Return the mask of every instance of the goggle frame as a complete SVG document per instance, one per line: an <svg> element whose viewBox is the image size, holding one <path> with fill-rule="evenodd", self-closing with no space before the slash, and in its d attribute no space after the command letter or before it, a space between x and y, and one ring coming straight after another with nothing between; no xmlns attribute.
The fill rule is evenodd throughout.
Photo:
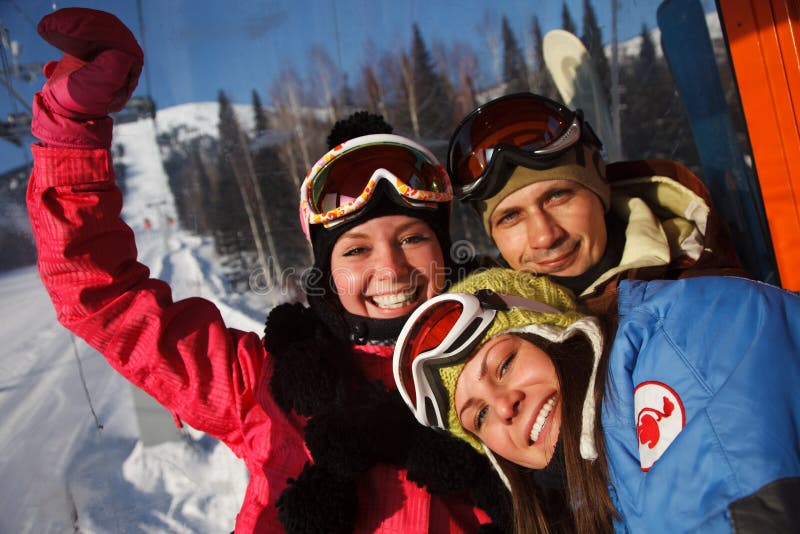
<svg viewBox="0 0 800 534"><path fill-rule="evenodd" d="M452 135L448 146L447 169L453 185L454 196L461 200L481 200L490 198L502 189L511 173L503 172L514 166L523 166L533 169L545 169L558 165L561 158L568 150L579 146L581 142L588 143L601 151L603 146L590 124L586 122L580 109L573 111L553 100L531 93L517 93L497 98L478 107L463 119ZM463 139L473 139L472 128L479 123L497 123L492 114L507 115L508 111L498 112L499 107L516 103L520 106L530 105L532 101L543 109L551 111L550 115L542 115L538 122L547 123L549 118L554 118L566 125L551 142L533 149L505 142L494 143L485 147L478 143L465 143ZM469 169L469 159L476 159L482 171L478 177L471 172L467 178L463 169ZM455 162L455 146L460 146L461 153L470 155ZM506 127L514 125L514 119L499 122ZM526 131L512 130L506 137ZM469 146L468 150L462 149L465 144ZM481 154L482 162L476 154Z"/></svg>
<svg viewBox="0 0 800 534"><path fill-rule="evenodd" d="M513 308L520 308L543 313L561 313L558 309L538 301L512 295L497 294L490 290L480 290L474 294L462 293L450 293L439 295L427 301L414 311L405 324L398 338L393 357L393 374L401 396L420 424L444 430L448 429L449 394L442 383L438 370L458 362L471 355L491 325L498 311L507 311ZM444 338L433 347L416 354L410 354L406 351L417 341L414 337L426 326L436 308L452 302L460 303L461 311Z"/></svg>
<svg viewBox="0 0 800 534"><path fill-rule="evenodd" d="M306 237L310 239L310 225L323 224L327 229L348 220L368 204L381 180L388 182L403 200L407 201L411 207L433 207L437 204L451 202L453 198L452 184L444 167L429 150L407 138L391 134L372 134L351 139L331 150L321 157L309 171L301 186L300 205L301 224ZM314 182L321 176L328 176L333 166L345 156L353 154L362 149L382 145L396 147L411 151L416 158L421 158L424 163L430 165L436 174L435 182L440 187L441 191L430 191L413 187L386 168L376 167L366 180L360 194L345 204L323 211L317 209L313 198L315 189L320 186Z"/></svg>

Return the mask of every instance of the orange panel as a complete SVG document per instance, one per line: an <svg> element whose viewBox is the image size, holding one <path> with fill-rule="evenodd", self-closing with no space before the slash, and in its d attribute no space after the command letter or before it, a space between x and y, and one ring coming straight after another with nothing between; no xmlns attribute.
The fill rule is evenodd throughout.
<svg viewBox="0 0 800 534"><path fill-rule="evenodd" d="M760 186L763 198L782 286L800 292L800 124L800 52L798 48L800 36L800 5L797 0L718 0L720 15L726 31Z"/></svg>

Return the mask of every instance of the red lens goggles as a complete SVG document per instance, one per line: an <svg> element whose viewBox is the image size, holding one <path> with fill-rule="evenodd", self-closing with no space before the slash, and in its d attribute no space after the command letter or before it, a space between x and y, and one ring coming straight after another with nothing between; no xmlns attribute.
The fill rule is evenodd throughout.
<svg viewBox="0 0 800 534"><path fill-rule="evenodd" d="M400 394L421 424L442 429L448 429L449 393L440 380L439 369L452 365L469 357L482 340L498 311L506 311L512 308L521 308L546 313L558 313L557 309L543 303L510 295L500 295L488 290L481 290L475 294L457 293L443 294L431 299L418 308L407 321L398 339L393 358L393 372Z"/></svg>
<svg viewBox="0 0 800 534"><path fill-rule="evenodd" d="M453 183L455 196L463 200L490 198L502 188L508 176L500 172L506 162L531 168L552 166L559 156L583 139L601 149L603 145L583 118L580 110L573 112L568 108L550 99L530 93L521 93L500 97L479 107L469 114L456 129L450 141L447 158L448 171Z"/></svg>

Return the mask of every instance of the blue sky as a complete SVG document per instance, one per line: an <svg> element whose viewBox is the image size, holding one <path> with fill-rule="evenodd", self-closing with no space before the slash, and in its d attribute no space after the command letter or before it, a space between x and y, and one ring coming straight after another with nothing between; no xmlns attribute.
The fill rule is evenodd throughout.
<svg viewBox="0 0 800 534"><path fill-rule="evenodd" d="M0 0L0 20L12 39L21 44L20 63L42 62L59 57L59 53L35 34L35 23L55 7L84 6L112 12L130 27L144 47L146 55L145 70L135 94L151 94L160 108L186 102L216 100L218 91L222 88L234 102L250 102L252 89L257 89L267 104L269 88L290 64L313 89L313 77L308 67L309 50L314 45L322 46L353 82L363 66L382 51L410 48L413 23L417 22L429 49L438 41L448 46L458 42L470 43L479 54L479 60L488 77L491 70L491 58L484 44L487 30L499 31L501 16L506 15L522 47L529 37L531 16L537 14L544 33L561 25L562 2L557 0L406 0L228 0L224 2L208 0L91 0L64 2L49 0ZM653 28L659 0L619 0L621 6L619 20L619 39L624 40L638 34L643 23ZM24 162L22 149L0 140L0 172ZM611 0L593 0L604 38L609 41L611 33L610 10ZM0 116L24 110L24 106L4 87L0 87ZM28 102L44 81L41 77L31 82L13 79L13 88ZM567 0L579 31L582 25L582 0ZM141 5L141 25L136 5Z"/></svg>

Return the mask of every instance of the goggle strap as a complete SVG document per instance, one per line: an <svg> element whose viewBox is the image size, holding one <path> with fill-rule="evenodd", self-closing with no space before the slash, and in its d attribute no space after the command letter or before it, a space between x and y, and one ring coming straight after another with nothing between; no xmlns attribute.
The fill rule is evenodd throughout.
<svg viewBox="0 0 800 534"><path fill-rule="evenodd" d="M538 150L536 150L532 153L542 155L557 152L565 148L572 146L577 143L581 136L581 127L579 117L576 115L572 122L565 132L557 139L552 143Z"/></svg>
<svg viewBox="0 0 800 534"><path fill-rule="evenodd" d="M465 353L470 353L480 341L484 332L492 324L496 311L482 308L476 298L471 305L458 298L465 308L449 333L437 346L419 355L411 362L411 378L415 384L416 397L410 405L413 409L418 420L424 425L447 428L447 423L444 419L449 403L449 396L442 385L438 370L464 358ZM421 314L423 309L428 308L440 301L452 299L443 295L414 312ZM434 419L429 418L431 413L435 414ZM464 297L475 298L467 293Z"/></svg>
<svg viewBox="0 0 800 534"><path fill-rule="evenodd" d="M495 151L483 174L476 180L464 186L457 186L453 193L461 200L485 200L494 196L505 186L514 167L523 167L533 170L539 170L544 171L561 164L561 159L566 150L543 153L534 153L532 158L531 152L511 145L500 144L495 147Z"/></svg>
<svg viewBox="0 0 800 534"><path fill-rule="evenodd" d="M500 296L510 308L524 309L542 313L556 314L561 312L556 308L536 300L527 299L523 297L510 295L500 295Z"/></svg>
<svg viewBox="0 0 800 534"><path fill-rule="evenodd" d="M434 403L429 396L424 396L425 410L425 419L422 423L428 426L434 426L437 428L446 428L447 425L444 424L442 415L440 414L441 405L438 401ZM431 391L435 399L438 396L436 391Z"/></svg>
<svg viewBox="0 0 800 534"><path fill-rule="evenodd" d="M417 200L406 197L397 192L395 190L392 194L396 193L394 199L402 202L410 208L415 209L424 209L432 211L438 209L441 203L438 202ZM346 222L351 221L361 216L364 205L360 208L340 217L322 223L325 229L330 229Z"/></svg>
<svg viewBox="0 0 800 534"><path fill-rule="evenodd" d="M481 341L484 333L493 322L494 314L492 314L488 321L485 316L474 317L466 328L455 341L449 344L447 348L456 347L455 352L448 352L444 355L424 361L424 365L420 365L420 369L425 377L426 388L422 391L417 384L417 389L422 395L425 408L424 416L427 420L422 422L427 425L432 425L447 430L449 421L445 420L450 404L449 393L442 384L438 370L464 359L465 355L469 355ZM431 414L435 415L431 419Z"/></svg>
<svg viewBox="0 0 800 534"><path fill-rule="evenodd" d="M490 327L498 311L506 311L517 308L544 313L561 313L558 309L544 303L518 296L501 294L488 290L481 290L472 295L464 295L454 299L461 302L464 307L461 317L457 319L450 332L440 344L426 352L431 352L435 354L420 354L405 365L411 365L411 380L415 382L416 399L406 399L407 404L413 409L417 418L423 425L446 429L449 422L444 420L449 408L449 395L442 384L438 370L464 358L465 354L471 353L481 340L485 331ZM424 310L444 300L450 300L455 297L442 295L417 310L415 314L422 314ZM477 309L465 302L464 298L469 296L477 299ZM406 397L405 388L401 388L401 393ZM398 376L396 366L394 376Z"/></svg>
<svg viewBox="0 0 800 534"><path fill-rule="evenodd" d="M499 311L507 311L512 308L516 308L525 309L542 313L561 313L558 309L536 300L528 299L520 296L501 294L495 292L489 289L482 289L475 292L474 295L479 301L481 306L484 310L489 309Z"/></svg>
<svg viewBox="0 0 800 534"><path fill-rule="evenodd" d="M390 134L372 134L349 140L331 150L318 160L307 174L301 187L300 213L303 220L302 224L305 235L310 241L310 225L323 224L326 228L330 228L359 211L369 199L369 194L364 199L360 194L349 202L343 202L344 197L336 199L327 195L321 202L317 202L319 181L324 182L334 163L353 151L380 145L399 147L413 154L415 159L414 168L418 178L423 177L426 182L422 188L412 180L408 183L386 169L375 169L373 175L378 174L376 183L381 177L387 179L402 198L413 208L423 208L436 209L440 204L451 202L453 198L452 185L444 169L433 154L426 148L406 138ZM335 205L332 209L330 200ZM317 206L323 206L318 211ZM428 165L431 169L425 170Z"/></svg>
<svg viewBox="0 0 800 534"><path fill-rule="evenodd" d="M596 146L598 150L602 151L603 145L589 123L585 121L583 112L579 108L572 112L553 101L554 109L573 114L570 126L554 141L545 147L535 150L527 150L523 147L508 145L502 142L493 147L483 150L485 162L482 175L461 185L454 185L455 195L462 200L466 200L474 198L481 200L488 198L496 194L504 185L505 180L500 179L495 172L497 166L495 161L510 150L525 155L545 157L555 157L567 149L581 142L587 142ZM470 128L479 114L485 112L487 108L479 107L463 121L451 138L451 146L462 128ZM448 161L450 173L456 173L452 161ZM527 167L536 168L524 162L514 162ZM543 168L548 168L551 162L547 162ZM509 100L518 95L508 95ZM456 179L456 184L462 182ZM497 150L502 147L506 150ZM497 101L503 101L505 97Z"/></svg>
<svg viewBox="0 0 800 534"><path fill-rule="evenodd" d="M328 193L322 200L322 204L333 200L336 206L321 205L322 210L316 211L312 210L312 214L321 214L333 211L344 206L354 206L358 204L356 209L345 208L346 214L323 223L326 228L334 226L346 218L359 212L374 195L382 180L390 185L397 198L401 200L411 208L437 209L439 204L451 201L448 192L437 193L429 192L434 195L429 199L415 199L403 193L400 183L405 185L409 190L413 189L398 177L386 169L380 167L374 171L366 185L372 184L369 194L364 197L352 197L335 193ZM343 205L342 200L347 200Z"/></svg>

